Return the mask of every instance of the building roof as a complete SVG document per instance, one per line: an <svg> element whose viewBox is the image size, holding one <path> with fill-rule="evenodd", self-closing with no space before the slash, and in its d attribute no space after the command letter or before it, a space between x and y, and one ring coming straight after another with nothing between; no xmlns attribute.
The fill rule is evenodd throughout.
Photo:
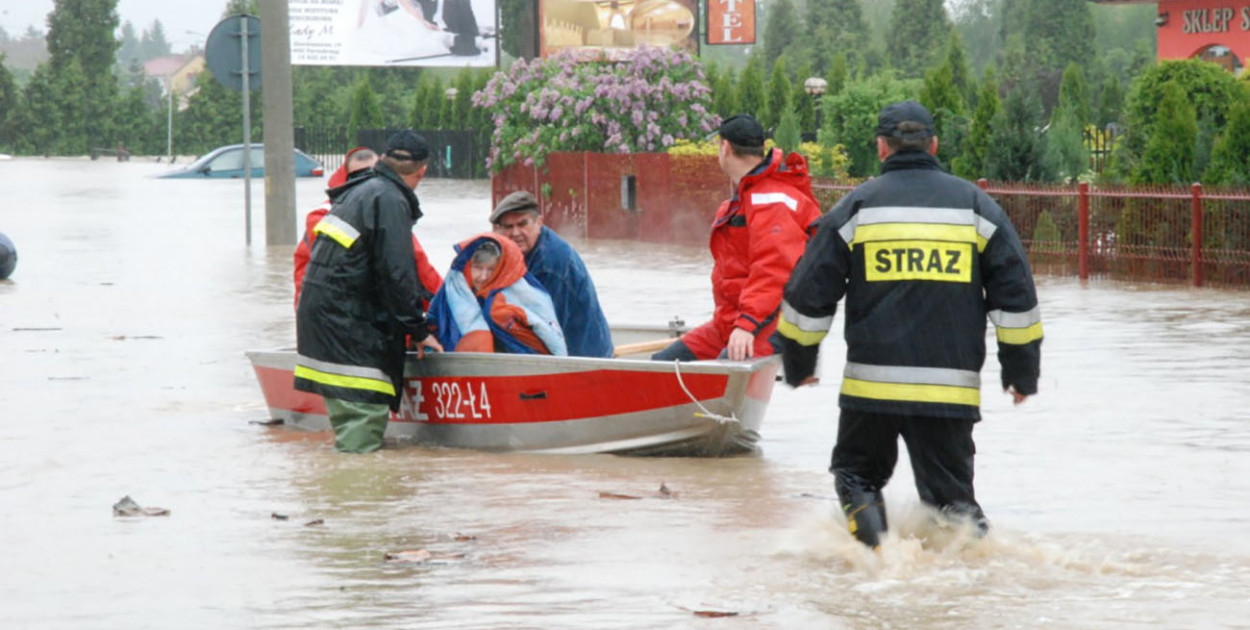
<svg viewBox="0 0 1250 630"><path fill-rule="evenodd" d="M143 64L143 70L145 75L149 77L160 78L168 77L174 74L191 60L194 59L194 55L168 55L151 59Z"/></svg>

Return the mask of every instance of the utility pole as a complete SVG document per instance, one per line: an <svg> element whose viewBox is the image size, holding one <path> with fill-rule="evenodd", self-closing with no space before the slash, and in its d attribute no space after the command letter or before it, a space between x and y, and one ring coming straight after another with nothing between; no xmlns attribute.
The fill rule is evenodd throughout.
<svg viewBox="0 0 1250 630"><path fill-rule="evenodd" d="M266 242L267 246L282 245L294 245L297 240L296 225L292 79L290 59L290 39L288 3L284 1L261 1L259 5L262 34L261 41L261 73L264 78L263 91L263 121L265 152L265 182Z"/></svg>

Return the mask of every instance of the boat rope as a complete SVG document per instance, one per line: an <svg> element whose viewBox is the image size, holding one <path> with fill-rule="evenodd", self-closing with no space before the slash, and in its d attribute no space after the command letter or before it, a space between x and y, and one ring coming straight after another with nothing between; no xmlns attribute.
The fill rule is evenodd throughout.
<svg viewBox="0 0 1250 630"><path fill-rule="evenodd" d="M680 365L680 361L674 360L674 366L675 372L678 382L682 389L693 403L698 407L700 411L694 413L694 417L700 417L712 419L721 424L725 424L731 422L739 422L732 412L727 416L714 413L709 410L693 395L684 382L681 372Z"/></svg>

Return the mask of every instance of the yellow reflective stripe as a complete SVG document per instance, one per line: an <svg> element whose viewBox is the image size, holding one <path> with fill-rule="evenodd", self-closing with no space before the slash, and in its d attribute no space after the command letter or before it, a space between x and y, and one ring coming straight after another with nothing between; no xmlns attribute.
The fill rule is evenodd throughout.
<svg viewBox="0 0 1250 630"><path fill-rule="evenodd" d="M980 389L951 386L920 384L884 383L844 378L841 390L842 395L879 400L953 404L980 406Z"/></svg>
<svg viewBox="0 0 1250 630"><path fill-rule="evenodd" d="M1043 338L1043 331L1041 321L1027 327L1021 328L1010 328L998 327L996 330L996 335L999 342L1011 345L1024 345Z"/></svg>
<svg viewBox="0 0 1250 630"><path fill-rule="evenodd" d="M394 396L395 392L393 382L364 377L339 375L320 371L301 365L296 365L294 372L294 376L329 386L378 392L389 395Z"/></svg>
<svg viewBox="0 0 1250 630"><path fill-rule="evenodd" d="M324 219L314 227L314 232L324 234L336 241L345 248L350 248L354 243L356 237L349 234L338 226Z"/></svg>
<svg viewBox="0 0 1250 630"><path fill-rule="evenodd" d="M783 316L778 323L778 331L781 335L798 343L804 346L814 346L819 344L829 332L827 331L807 331L800 328L795 324L789 321Z"/></svg>
<svg viewBox="0 0 1250 630"><path fill-rule="evenodd" d="M983 251L987 242L974 225L963 225L920 223L896 223L866 224L860 223L854 230L853 242L848 244L885 241L918 240L970 243L975 243L979 251Z"/></svg>

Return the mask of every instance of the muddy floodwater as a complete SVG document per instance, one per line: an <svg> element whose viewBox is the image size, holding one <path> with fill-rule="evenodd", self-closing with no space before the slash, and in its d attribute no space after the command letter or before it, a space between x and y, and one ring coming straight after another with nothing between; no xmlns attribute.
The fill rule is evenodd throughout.
<svg viewBox="0 0 1250 630"><path fill-rule="evenodd" d="M984 541L935 527L919 505L905 457L885 493L894 530L877 557L846 534L826 468L836 429L836 398L844 344L837 333L823 347L820 386L795 391L778 384L763 426L760 455L720 460L494 454L408 447L365 456L336 455L327 434L258 426L268 414L243 351L294 344L290 247L264 247L263 181L254 185L254 245L244 246L242 181L153 180L161 164L17 159L0 163L6 187L0 225L20 252L16 271L0 292L0 628L506 628L560 629L1250 628L1250 293L1039 279L1045 334L1041 394L1017 408L1000 391L992 344L984 378L984 421L977 426L977 490L994 530ZM579 243L610 320L623 323L699 322L711 313L706 250L609 242ZM451 262L452 244L487 227L487 184L430 180L418 190L426 213L416 232L440 270ZM111 506L127 494L141 506L170 509L169 516L114 517ZM298 181L299 218L321 201L323 181ZM599 493L634 495L638 500L603 499Z"/></svg>

